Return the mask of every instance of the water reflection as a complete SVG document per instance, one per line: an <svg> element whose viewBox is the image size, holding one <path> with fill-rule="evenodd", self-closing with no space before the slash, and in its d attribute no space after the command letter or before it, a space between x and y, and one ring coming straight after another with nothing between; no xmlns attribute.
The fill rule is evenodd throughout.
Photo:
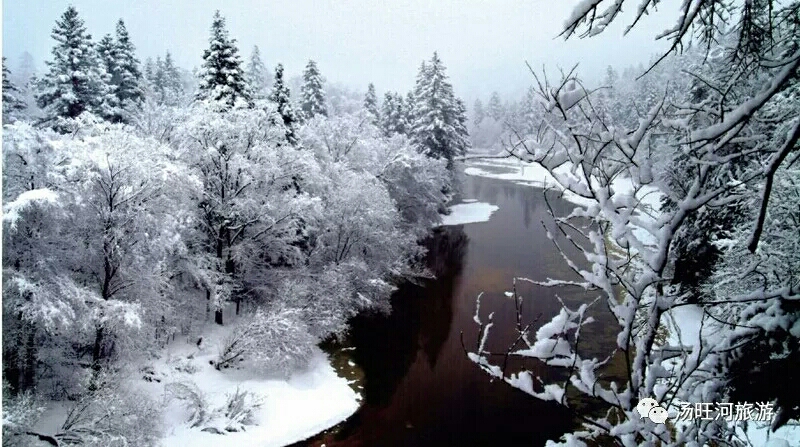
<svg viewBox="0 0 800 447"><path fill-rule="evenodd" d="M517 275L540 280L548 278L569 278L571 273L539 223L551 221L542 190L505 181L466 176L463 192L466 198L500 206L489 222L442 228L428 242L430 267L438 277L421 285L405 284L393 297L394 312L388 316L363 316L355 319L351 333L356 350L353 358L365 371L365 404L333 439L325 439L326 446L542 445L574 427L575 422L568 412L555 404L538 401L502 383L490 381L488 376L466 358L461 345L461 332L468 347L477 343L477 327L473 320L476 296L483 291L482 316L494 311L495 330L490 340L489 349L504 350L515 337L513 330L516 321L514 303L504 295ZM523 317L529 321L541 315L541 324L559 311L560 304L556 295L572 306L587 299L586 292L566 289L543 289L524 283L517 289L525 298ZM614 322L603 306L598 306L597 324L588 332L587 350L600 352L613 342ZM518 359L509 365L512 370L524 367L535 372L546 381L562 379L561 373L531 361ZM548 192L548 197L556 214L566 214L574 207Z"/></svg>
<svg viewBox="0 0 800 447"><path fill-rule="evenodd" d="M418 351L422 350L431 368L435 367L437 357L449 333L452 320L452 304L456 282L463 268L468 246L468 239L461 226L438 228L426 243L428 251L428 267L436 276L436 280L428 280L419 285L408 283L402 285L392 298L392 314L388 317L363 315L353 320L351 334L353 344L358 347L354 354L356 362L364 369L366 377L365 399L368 404L385 405L394 393L398 383L407 373L409 368L416 358Z"/></svg>

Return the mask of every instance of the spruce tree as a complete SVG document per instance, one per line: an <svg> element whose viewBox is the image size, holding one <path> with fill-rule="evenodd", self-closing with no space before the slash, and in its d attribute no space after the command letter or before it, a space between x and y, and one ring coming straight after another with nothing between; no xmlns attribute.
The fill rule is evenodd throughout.
<svg viewBox="0 0 800 447"><path fill-rule="evenodd" d="M397 93L387 92L384 97L381 114L382 118L382 128L387 136L391 136L395 134L407 134L407 124L405 107L402 96Z"/></svg>
<svg viewBox="0 0 800 447"><path fill-rule="evenodd" d="M536 124L539 120L537 119L538 115L537 110L537 94L535 89L532 85L527 91L522 103L520 113L523 126L522 130L527 134L532 134L536 128Z"/></svg>
<svg viewBox="0 0 800 447"><path fill-rule="evenodd" d="M455 158L465 154L467 149L470 145L466 128L466 109L462 101L454 96L452 87L445 72L445 68L438 56L435 52L429 63L421 65L415 88L415 104L414 121L411 126L411 136L412 140L419 150L434 158L442 158L448 160L448 168L453 169Z"/></svg>
<svg viewBox="0 0 800 447"><path fill-rule="evenodd" d="M7 69L5 56L2 59L2 103L3 121L4 123L11 122L15 119L17 114L21 111L25 109L25 104L20 98L20 91L11 80L10 75L10 71Z"/></svg>
<svg viewBox="0 0 800 447"><path fill-rule="evenodd" d="M167 51L163 60L161 68L161 90L162 102L173 105L178 103L184 95L184 87L180 70L174 63L171 53Z"/></svg>
<svg viewBox="0 0 800 447"><path fill-rule="evenodd" d="M284 69L281 63L276 66L275 72L273 89L268 99L276 105L277 112L280 116L285 127L285 133L287 142L292 145L297 145L296 131L297 117L291 103L291 97L289 88L285 85L284 78Z"/></svg>
<svg viewBox="0 0 800 447"><path fill-rule="evenodd" d="M115 72L112 73L112 84L115 90L114 93L122 107L128 109L137 105L144 99L144 92L142 88L142 75L139 65L139 61L135 55L135 48L132 42L122 19L120 19L116 26L115 54L116 58Z"/></svg>
<svg viewBox="0 0 800 447"><path fill-rule="evenodd" d="M73 6L69 6L56 23L51 35L57 41L52 50L53 60L47 62L49 69L48 73L39 84L38 105L44 109L46 119L53 120L59 117L73 118L88 110L101 116L108 116L107 107L109 100L103 65L98 57L90 36L87 32L84 23Z"/></svg>
<svg viewBox="0 0 800 447"><path fill-rule="evenodd" d="M384 96L381 113L381 127L386 135L390 136L395 133L394 126L394 121L392 116L395 108L394 99L392 92L387 91Z"/></svg>
<svg viewBox="0 0 800 447"><path fill-rule="evenodd" d="M209 39L209 47L204 53L203 57L204 61L201 68L199 88L196 98L200 100L208 100L221 101L232 107L238 100L251 101L244 75L235 40L230 37L225 25L225 20L217 10L211 27L211 35Z"/></svg>
<svg viewBox="0 0 800 447"><path fill-rule="evenodd" d="M152 83L155 75L155 65L152 57L148 57L145 62L144 67L144 78L148 84Z"/></svg>
<svg viewBox="0 0 800 447"><path fill-rule="evenodd" d="M476 125L480 125L485 118L485 111L482 103L480 99L476 99L473 108L473 123Z"/></svg>
<svg viewBox="0 0 800 447"><path fill-rule="evenodd" d="M112 36L107 34L97 43L96 48L97 55L102 65L104 83L108 86L109 95L107 96L106 111L103 117L112 122L120 122L122 119L122 112L119 99L115 94L116 86L119 80L119 72L117 63L118 59L117 47Z"/></svg>
<svg viewBox="0 0 800 447"><path fill-rule="evenodd" d="M410 126L415 120L416 100L413 91L409 91L406 96L404 105L405 109L405 120L407 128L407 135L410 131Z"/></svg>
<svg viewBox="0 0 800 447"><path fill-rule="evenodd" d="M261 57L258 46L254 46L246 68L246 79L251 93L254 99L264 99L268 96L269 90L269 77L267 69Z"/></svg>
<svg viewBox="0 0 800 447"><path fill-rule="evenodd" d="M378 125L380 124L380 113L378 107L377 97L375 89L374 84L370 83L364 100L364 108L373 116L372 120L373 124Z"/></svg>
<svg viewBox="0 0 800 447"><path fill-rule="evenodd" d="M303 118L307 120L312 118L316 115L328 116L325 94L323 87L323 80L315 62L310 59L303 73L303 85L301 91L301 107Z"/></svg>
<svg viewBox="0 0 800 447"><path fill-rule="evenodd" d="M488 105L488 113L490 117L497 121L502 121L504 116L504 112L501 100L499 95L497 92L493 92L490 98Z"/></svg>

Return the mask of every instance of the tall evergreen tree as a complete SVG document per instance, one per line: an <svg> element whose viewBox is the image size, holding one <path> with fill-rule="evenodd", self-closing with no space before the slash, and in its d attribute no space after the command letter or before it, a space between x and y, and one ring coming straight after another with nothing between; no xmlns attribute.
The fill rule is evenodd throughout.
<svg viewBox="0 0 800 447"><path fill-rule="evenodd" d="M156 66L152 58L153 57L148 57L144 64L144 77L147 83L150 84L153 82L155 75L155 68Z"/></svg>
<svg viewBox="0 0 800 447"><path fill-rule="evenodd" d="M378 102L374 84L370 83L366 94L364 100L364 107L373 117L373 124L378 125L380 124L380 113L378 107Z"/></svg>
<svg viewBox="0 0 800 447"><path fill-rule="evenodd" d="M25 104L19 97L21 92L11 80L10 71L7 69L5 56L2 59L2 102L3 122L5 123L13 121L16 117L16 114L25 108Z"/></svg>
<svg viewBox="0 0 800 447"><path fill-rule="evenodd" d="M135 55L135 48L131 40L123 20L121 19L117 22L116 29L115 54L116 58L116 70L112 74L112 84L115 90L115 95L123 107L128 108L136 105L144 99L144 92L142 86L142 74L139 65L139 61Z"/></svg>
<svg viewBox="0 0 800 447"><path fill-rule="evenodd" d="M445 158L448 162L448 167L452 169L454 160L457 156L464 155L470 145L465 125L466 121L465 107L462 101L454 96L452 87L445 72L445 68L438 56L435 52L429 64L422 63L415 88L415 119L411 126L411 138L419 150L434 158Z"/></svg>
<svg viewBox="0 0 800 447"><path fill-rule="evenodd" d="M491 96L488 105L488 113L490 117L497 121L501 121L504 117L504 111L502 103L499 95L495 90Z"/></svg>
<svg viewBox="0 0 800 447"><path fill-rule="evenodd" d="M303 73L303 85L301 91L301 108L304 119L310 119L317 115L328 116L325 93L323 87L323 80L315 62L310 59Z"/></svg>
<svg viewBox="0 0 800 447"><path fill-rule="evenodd" d="M258 46L254 46L246 68L246 79L248 83L250 91L254 99L264 99L268 96L269 90L269 75L266 67L262 59Z"/></svg>
<svg viewBox="0 0 800 447"><path fill-rule="evenodd" d="M480 125L485 118L485 111L482 103L480 99L476 99L473 108L473 123L476 125Z"/></svg>
<svg viewBox="0 0 800 447"><path fill-rule="evenodd" d="M406 134L408 125L406 118L406 111L402 96L397 93L387 92L384 97L381 114L382 120L382 127L386 135L389 136L396 134Z"/></svg>
<svg viewBox="0 0 800 447"><path fill-rule="evenodd" d="M103 67L103 79L108 88L109 94L107 97L106 111L104 118L113 122L119 122L122 118L122 111L120 107L120 102L115 93L117 84L119 81L118 56L117 47L112 36L108 33L97 43L96 48L97 55Z"/></svg>
<svg viewBox="0 0 800 447"><path fill-rule="evenodd" d="M225 25L225 20L217 10L211 26L211 35L209 39L209 48L204 52L197 98L201 100L209 99L217 101L222 101L232 107L239 100L250 101L247 85L236 45L236 40L230 37Z"/></svg>
<svg viewBox="0 0 800 447"><path fill-rule="evenodd" d="M108 94L109 89L105 81L105 71L98 57L90 36L87 32L84 23L73 6L69 6L56 23L51 35L57 41L52 50L53 60L48 62L49 71L39 84L38 104L43 108L47 119L52 120L59 117L73 118L88 110L101 116L107 116Z"/></svg>
<svg viewBox="0 0 800 447"><path fill-rule="evenodd" d="M296 145L297 141L296 133L297 117L291 103L291 96L289 88L285 85L284 78L284 69L282 64L276 65L273 89L268 99L274 103L285 127L286 137L288 143L292 145Z"/></svg>
<svg viewBox="0 0 800 447"><path fill-rule="evenodd" d="M169 104L177 104L184 94L184 86L181 73L179 69L174 62L170 52L167 50L161 68L161 79L162 85L161 89L162 101Z"/></svg>
<svg viewBox="0 0 800 447"><path fill-rule="evenodd" d="M414 115L416 108L416 101L413 90L407 93L404 105L405 107L405 118L407 127L407 131L406 133L410 132L410 125L416 120Z"/></svg>
<svg viewBox="0 0 800 447"><path fill-rule="evenodd" d="M520 109L520 118L522 122L522 130L528 134L535 132L538 114L537 111L537 94L534 87L530 86L522 102Z"/></svg>

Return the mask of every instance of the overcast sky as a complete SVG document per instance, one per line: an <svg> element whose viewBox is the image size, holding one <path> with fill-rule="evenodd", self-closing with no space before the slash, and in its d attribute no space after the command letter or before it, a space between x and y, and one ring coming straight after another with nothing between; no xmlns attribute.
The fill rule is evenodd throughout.
<svg viewBox="0 0 800 447"><path fill-rule="evenodd" d="M654 35L676 21L676 1L663 2L658 14L647 18L629 36L621 37L625 19L598 38L565 41L556 37L577 0L471 0L341 1L309 0L277 1L245 0L122 0L5 0L3 4L3 52L13 70L18 64L21 53L26 50L33 55L41 74L53 43L50 33L55 22L70 3L75 5L95 40L113 31L117 18L124 18L141 60L170 51L180 66L188 69L200 65L214 11L220 8L245 60L257 44L269 68L282 61L289 77L299 75L308 59L314 59L327 79L364 91L368 82L374 82L379 93L388 90L408 91L412 87L419 64L437 50L447 68L457 94L470 101L478 96L487 98L495 90L506 96L521 92L532 80L524 61L536 67L570 67L578 61L580 73L588 80L599 79L608 64L620 67L645 62L665 45L654 42Z"/></svg>

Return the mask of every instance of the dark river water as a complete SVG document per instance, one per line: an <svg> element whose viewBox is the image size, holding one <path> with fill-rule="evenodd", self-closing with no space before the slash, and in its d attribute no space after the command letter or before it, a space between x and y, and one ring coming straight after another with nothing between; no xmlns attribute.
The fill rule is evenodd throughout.
<svg viewBox="0 0 800 447"><path fill-rule="evenodd" d="M516 320L513 300L503 294L512 289L512 277L521 276L537 279L569 277L570 272L544 231L542 223L551 224L542 189L519 185L508 181L466 176L463 180L463 200L474 199L500 206L488 222L439 228L429 242L428 264L438 277L418 285L406 284L393 296L393 313L388 316L361 316L352 323L353 360L365 371L364 405L332 439L326 439L326 446L538 446L576 427L572 415L556 404L537 400L505 384L494 381L467 358L462 347L462 336L467 349L474 350L479 328L473 320L476 296L484 291L480 312L485 321L488 312L494 312L495 328L487 346L493 350L504 350L515 337L513 330ZM536 328L560 310L556 294L569 305L593 298L584 292L536 288L522 284L517 287L524 299L523 312L527 322L541 314L542 318ZM587 333L592 342L585 345L587 350L607 355L614 333L608 315L598 306L597 321ZM525 366L545 379L564 379L559 373L528 360ZM567 213L573 207L554 196L549 200L556 213Z"/></svg>

